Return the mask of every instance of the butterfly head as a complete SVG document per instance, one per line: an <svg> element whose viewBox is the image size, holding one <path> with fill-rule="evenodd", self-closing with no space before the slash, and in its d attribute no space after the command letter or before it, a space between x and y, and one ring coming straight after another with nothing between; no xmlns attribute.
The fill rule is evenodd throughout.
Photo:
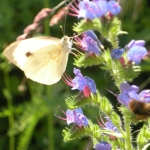
<svg viewBox="0 0 150 150"><path fill-rule="evenodd" d="M61 42L65 50L67 50L71 51L72 45L72 39L70 37L66 36L64 36L61 40Z"/></svg>

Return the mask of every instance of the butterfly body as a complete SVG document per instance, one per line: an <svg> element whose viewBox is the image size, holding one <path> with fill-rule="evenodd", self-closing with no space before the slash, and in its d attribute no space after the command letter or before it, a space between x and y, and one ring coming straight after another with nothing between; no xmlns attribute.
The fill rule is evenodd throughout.
<svg viewBox="0 0 150 150"><path fill-rule="evenodd" d="M51 37L42 37L32 38L13 43L5 49L4 54L10 61L22 70L23 70L26 76L32 80L43 84L50 85L55 83L59 81L61 78L66 68L67 63L68 59L68 56L71 51L72 46L72 42L70 41L69 37L65 36L61 39L59 39Z"/></svg>

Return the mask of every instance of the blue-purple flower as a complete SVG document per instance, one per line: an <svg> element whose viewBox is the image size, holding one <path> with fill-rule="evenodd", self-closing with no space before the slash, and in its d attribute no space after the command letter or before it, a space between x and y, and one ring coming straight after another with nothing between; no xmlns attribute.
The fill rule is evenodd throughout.
<svg viewBox="0 0 150 150"><path fill-rule="evenodd" d="M106 117L106 122L104 122L101 118L101 122L103 123L101 123L97 120L99 124L103 129L113 131L111 132L120 133L116 126L114 126L114 125L109 117L106 116L105 119ZM109 136L111 140L115 140L117 138L113 135L109 134ZM120 134L116 134L118 135Z"/></svg>
<svg viewBox="0 0 150 150"><path fill-rule="evenodd" d="M119 133L119 131L115 125L114 127L114 125L110 119L109 117L105 117L107 121L106 120L104 129L112 131Z"/></svg>
<svg viewBox="0 0 150 150"><path fill-rule="evenodd" d="M127 58L131 61L138 65L139 63L140 65L141 61L148 53L145 47L144 48L145 41L143 40L136 40L138 41L133 40L127 45L129 46L127 46L129 50L128 50L127 54Z"/></svg>
<svg viewBox="0 0 150 150"><path fill-rule="evenodd" d="M88 124L88 119L86 117L83 113L82 109L81 108L77 108L72 110L68 109L66 112L66 114L62 109L62 111L66 116L66 118L63 118L59 116L57 116L58 118L66 121L68 126L69 125L72 124L70 123L76 124L80 127L84 126L88 126L89 122Z"/></svg>
<svg viewBox="0 0 150 150"><path fill-rule="evenodd" d="M66 111L66 115L67 119L66 120L68 125L70 125L72 123L76 124L80 126L88 126L88 119L85 117L81 108L76 108L78 109L70 110L69 109Z"/></svg>
<svg viewBox="0 0 150 150"><path fill-rule="evenodd" d="M118 4L119 3L114 0L111 0L107 2L107 9L111 14L116 15L120 13L121 9L120 5Z"/></svg>
<svg viewBox="0 0 150 150"><path fill-rule="evenodd" d="M120 59L122 56L124 52L124 49L113 49L111 52L111 57L114 59Z"/></svg>
<svg viewBox="0 0 150 150"><path fill-rule="evenodd" d="M68 76L64 77L64 82L73 88L71 89L73 90L77 89L82 92L83 92L83 93L85 97L89 97L91 93L92 91L92 93L96 93L96 86L94 80L86 76L84 76L82 75L80 70L75 68L74 69L74 74L76 75L73 80L72 78Z"/></svg>
<svg viewBox="0 0 150 150"><path fill-rule="evenodd" d="M150 102L150 90L145 90L141 91L138 95L139 89L139 87L135 85L131 85L131 86L126 82L125 82L121 84L120 87L120 88L122 92L119 94L118 94L117 98L120 103L124 105L128 108L129 108L129 103L133 100L139 101L143 102L148 103Z"/></svg>
<svg viewBox="0 0 150 150"><path fill-rule="evenodd" d="M82 33L82 39L81 39L78 37L76 37L74 38L76 42L76 44L79 48L88 52L89 53L93 53L99 55L101 53L101 49L99 48L103 48L103 45L102 44L98 39L96 35L92 30L88 30L88 31Z"/></svg>
<svg viewBox="0 0 150 150"><path fill-rule="evenodd" d="M144 90L140 92L139 95L139 99L144 101L146 103L150 103L150 90Z"/></svg>
<svg viewBox="0 0 150 150"><path fill-rule="evenodd" d="M93 30L90 30L83 32L83 37L91 37L96 43L97 41L97 43L99 47L103 47L102 43L100 42Z"/></svg>
<svg viewBox="0 0 150 150"><path fill-rule="evenodd" d="M96 143L95 150L111 150L111 145L107 142L103 141L105 142L101 142L97 144Z"/></svg>
<svg viewBox="0 0 150 150"><path fill-rule="evenodd" d="M74 13L69 13L70 15L75 16L79 18L84 18L89 19L91 20L95 18L99 18L103 16L108 12L112 14L113 15L117 15L119 12L120 14L121 8L118 3L114 0L108 0L110 1L104 0L92 0L94 1L87 0L83 0L79 2L79 3L78 5L75 1L73 6L72 4L70 8L70 10Z"/></svg>

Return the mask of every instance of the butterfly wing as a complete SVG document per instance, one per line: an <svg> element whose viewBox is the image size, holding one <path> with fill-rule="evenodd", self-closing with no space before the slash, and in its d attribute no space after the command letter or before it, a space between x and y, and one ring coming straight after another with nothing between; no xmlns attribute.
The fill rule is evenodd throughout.
<svg viewBox="0 0 150 150"><path fill-rule="evenodd" d="M41 36L43 37L39 37L31 38L20 41L15 42L11 44L5 49L4 54L7 58L10 61L21 69L23 70L23 67L29 56L29 55L42 48L43 47L51 45L54 45L60 43L60 39L52 37Z"/></svg>
<svg viewBox="0 0 150 150"><path fill-rule="evenodd" d="M30 55L25 64L23 67L23 69L27 78L29 78L35 81L43 84L50 85L55 83L59 81L63 74L66 68L66 66L68 59L68 54L67 52L62 50L62 45L61 43L56 45L56 44L45 47L44 47Z"/></svg>

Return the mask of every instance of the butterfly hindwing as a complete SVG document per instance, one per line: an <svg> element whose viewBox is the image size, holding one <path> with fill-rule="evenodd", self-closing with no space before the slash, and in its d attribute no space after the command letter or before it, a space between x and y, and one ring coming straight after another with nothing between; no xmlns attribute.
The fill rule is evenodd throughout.
<svg viewBox="0 0 150 150"><path fill-rule="evenodd" d="M58 44L57 47L56 45L54 50L53 47L54 46L48 46L41 49L30 55L25 64L23 68L24 71L26 76L31 79L40 83L46 84L48 84L46 85L53 84L59 81L63 74L66 68L66 66L68 58L68 53L62 50L61 45L62 44Z"/></svg>

